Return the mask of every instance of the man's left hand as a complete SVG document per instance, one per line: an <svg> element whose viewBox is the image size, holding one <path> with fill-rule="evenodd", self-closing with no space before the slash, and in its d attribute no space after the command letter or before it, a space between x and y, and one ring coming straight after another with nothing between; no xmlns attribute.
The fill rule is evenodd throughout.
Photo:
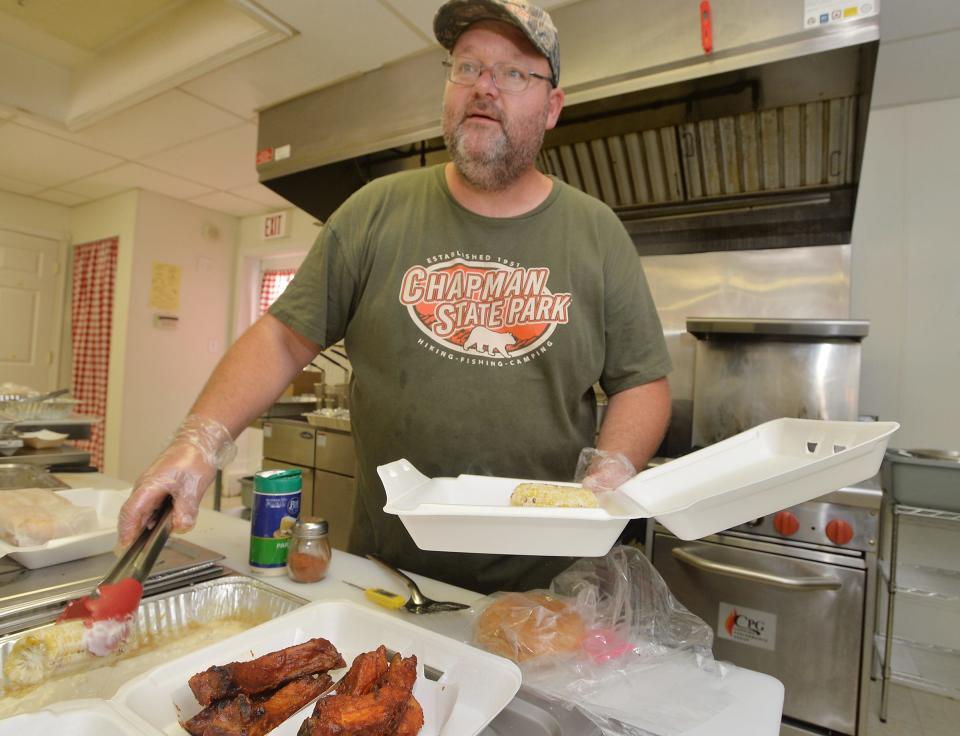
<svg viewBox="0 0 960 736"><path fill-rule="evenodd" d="M596 493L615 489L636 475L636 470L628 458L620 453L603 451L595 448L584 448L580 454L574 480Z"/></svg>

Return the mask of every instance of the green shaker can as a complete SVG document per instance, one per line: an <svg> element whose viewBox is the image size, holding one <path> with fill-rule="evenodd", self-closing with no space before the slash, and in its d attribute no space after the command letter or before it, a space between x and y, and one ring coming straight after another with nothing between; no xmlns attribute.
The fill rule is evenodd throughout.
<svg viewBox="0 0 960 736"><path fill-rule="evenodd" d="M251 527L249 563L252 572L264 575L283 575L286 571L286 565L292 531L300 513L302 478L300 469L284 469L280 470L265 470L255 474Z"/></svg>

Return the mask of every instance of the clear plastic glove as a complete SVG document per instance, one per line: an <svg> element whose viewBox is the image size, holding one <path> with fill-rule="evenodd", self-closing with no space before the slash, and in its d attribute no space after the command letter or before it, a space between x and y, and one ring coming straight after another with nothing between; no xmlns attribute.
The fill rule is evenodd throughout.
<svg viewBox="0 0 960 736"><path fill-rule="evenodd" d="M126 547L147 524L151 514L169 494L174 500L172 527L175 532L188 532L195 524L201 497L214 478L217 470L231 461L236 453L236 447L228 430L219 422L213 419L191 414L181 424L167 448L137 480L131 495L120 510L118 521L119 543Z"/></svg>
<svg viewBox="0 0 960 736"><path fill-rule="evenodd" d="M593 448L585 448L581 451L578 461L574 480L596 493L613 490L636 475L637 471L627 457L620 453L608 452Z"/></svg>

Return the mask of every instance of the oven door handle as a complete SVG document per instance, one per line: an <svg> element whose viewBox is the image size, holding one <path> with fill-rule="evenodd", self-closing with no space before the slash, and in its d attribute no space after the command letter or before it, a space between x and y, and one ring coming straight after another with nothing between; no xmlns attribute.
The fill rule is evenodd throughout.
<svg viewBox="0 0 960 736"><path fill-rule="evenodd" d="M686 564L703 571L769 585L785 589L802 591L839 590L842 586L841 581L833 577L785 577L761 572L747 568L706 559L696 554L687 548L677 547L672 549L672 555L678 560Z"/></svg>

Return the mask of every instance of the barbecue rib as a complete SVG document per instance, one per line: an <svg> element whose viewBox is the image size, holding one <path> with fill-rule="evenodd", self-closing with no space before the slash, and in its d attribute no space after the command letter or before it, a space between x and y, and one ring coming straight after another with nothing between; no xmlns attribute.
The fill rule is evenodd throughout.
<svg viewBox="0 0 960 736"><path fill-rule="evenodd" d="M221 699L207 706L192 718L180 724L193 736L262 736L275 728L322 693L333 682L329 674L303 676L293 680L272 693L252 696L242 693L233 697Z"/></svg>
<svg viewBox="0 0 960 736"><path fill-rule="evenodd" d="M417 700L411 695L408 699L404 712L398 725L392 736L416 736L424 724L424 716L422 708Z"/></svg>
<svg viewBox="0 0 960 736"><path fill-rule="evenodd" d="M275 689L292 679L343 667L345 663L340 654L330 642L322 638L315 638L306 642L267 654L251 661L230 663L222 666L214 666L189 678L188 685L200 704L206 706L217 700L240 693L254 695Z"/></svg>
<svg viewBox="0 0 960 736"><path fill-rule="evenodd" d="M386 675L380 679L380 685L361 695L347 694L337 694L319 700L313 715L304 722L299 731L299 736L341 736L345 734L352 736L393 736L403 720L417 675L416 668L417 660L415 656L403 658L398 654L393 657ZM416 711L410 716L415 721Z"/></svg>
<svg viewBox="0 0 960 736"><path fill-rule="evenodd" d="M385 645L381 645L374 651L362 653L355 658L350 669L338 685L336 691L337 695L362 695L368 693L388 671L389 662L387 658Z"/></svg>

